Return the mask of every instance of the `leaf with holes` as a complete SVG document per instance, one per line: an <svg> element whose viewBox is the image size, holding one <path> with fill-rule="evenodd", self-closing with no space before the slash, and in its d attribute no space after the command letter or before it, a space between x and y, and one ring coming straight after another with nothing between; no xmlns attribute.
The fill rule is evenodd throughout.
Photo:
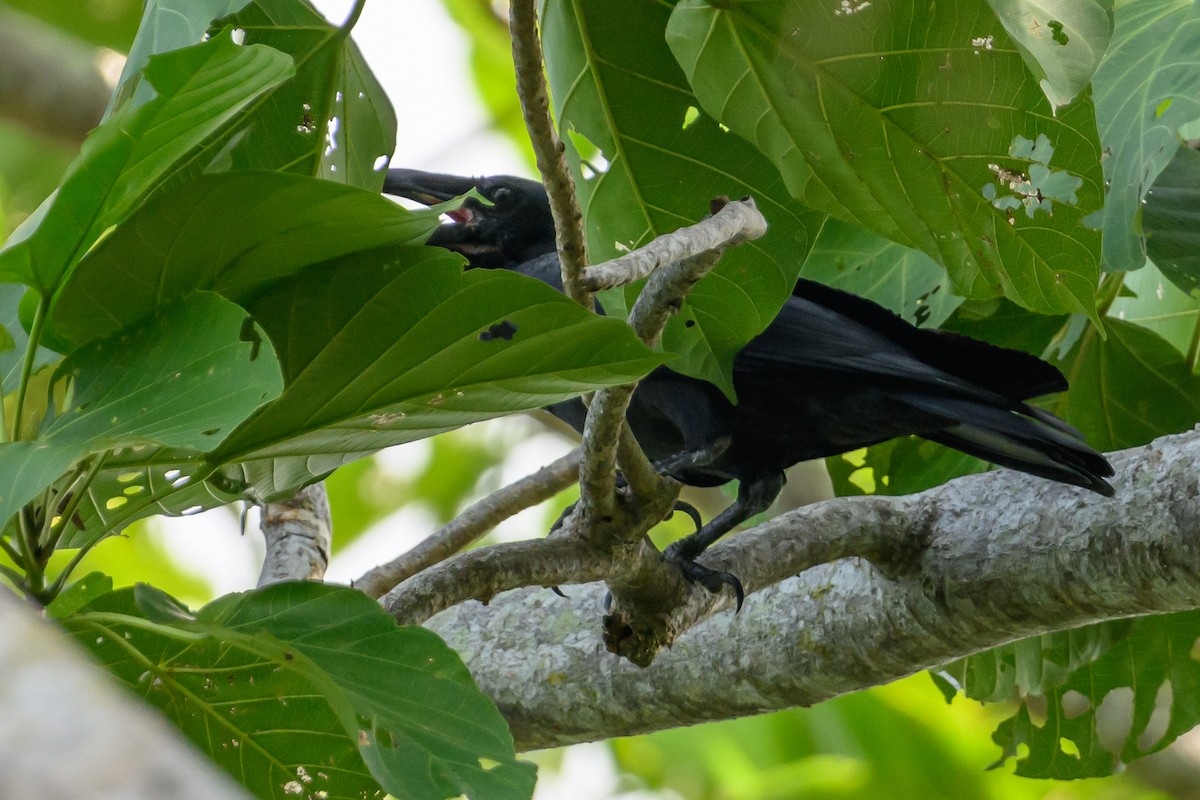
<svg viewBox="0 0 1200 800"><path fill-rule="evenodd" d="M1103 183L1091 102L1082 99L1053 117L1038 108L1046 102L985 0L962 0L953 4L839 4L815 0L714 3L684 0L673 11L667 39L706 110L759 148L780 171L792 195L804 203L931 255L947 268L959 292L973 299L1004 295L1042 314L1077 310L1093 316L1100 235L1079 225L1082 217L1100 207Z"/></svg>
<svg viewBox="0 0 1200 800"><path fill-rule="evenodd" d="M105 339L98 340L66 358L55 374L57 408L45 418L36 440L0 444L0 458L10 466L0 471L0 520L5 520L76 462L94 452L151 445L205 452L217 446L240 421L278 394L283 384L271 347L256 330L245 311L215 295L201 292Z"/></svg>
<svg viewBox="0 0 1200 800"><path fill-rule="evenodd" d="M139 106L155 97L155 90L142 79L142 72L152 56L198 44L202 42L214 20L233 13L250 0L146 0L136 34L129 51L105 116L127 103Z"/></svg>
<svg viewBox="0 0 1200 800"><path fill-rule="evenodd" d="M1110 187L1107 203L1097 220L1104 233L1104 267L1111 270L1132 270L1142 265L1146 252L1139 231L1143 200L1157 177L1177 153L1179 127L1200 117L1200 65L1194 44L1200 28L1200 8L1193 3L1174 0L1141 0L1116 5L1112 42L1092 81L1100 136L1107 156L1102 166Z"/></svg>
<svg viewBox="0 0 1200 800"><path fill-rule="evenodd" d="M1110 0L1107 7L1096 0L987 0L1007 32L1019 49L1026 65L1037 79L1047 99L1055 108L1067 105L1086 89L1107 48L1112 30Z"/></svg>
<svg viewBox="0 0 1200 800"><path fill-rule="evenodd" d="M49 318L56 336L79 345L131 323L150 311L198 289L210 290L243 305L271 284L312 264L387 244L420 243L437 227L440 208L410 212L374 192L298 175L253 171L208 175L154 198L108 235L83 258L60 291Z"/></svg>
<svg viewBox="0 0 1200 800"><path fill-rule="evenodd" d="M193 615L171 598L144 585L99 597L61 623L138 695L162 710L195 744L257 796L282 799L308 793L336 799L374 796L380 787L402 800L421 800L461 795L477 800L518 800L531 796L535 767L516 758L511 737L493 703L476 688L461 660L432 633L417 627L401 628L373 601L352 589L309 583L290 583L221 598Z"/></svg>
<svg viewBox="0 0 1200 800"><path fill-rule="evenodd" d="M11 235L0 251L0 279L33 285L44 297L56 289L63 275L107 229L119 222L153 191L161 187L174 170L201 150L210 138L227 129L256 97L291 76L292 69L289 57L263 46L238 47L227 33L209 41L152 58L145 74L159 96L138 107L128 106L93 131L57 191Z"/></svg>
<svg viewBox="0 0 1200 800"><path fill-rule="evenodd" d="M761 154L705 115L663 40L671 7L653 0L608 0L584 3L546 0L540 16L549 78L587 224L590 261L604 260L706 216L711 198L752 196L771 225L765 237L728 250L715 270L695 286L682 311L671 319L663 338L663 349L680 355L671 368L714 383L732 398L732 361L741 348L769 324L788 296L826 216L793 203L776 170ZM624 294L605 298L606 311L619 313L632 302L639 287L630 287ZM607 163L594 157L597 147Z"/></svg>
<svg viewBox="0 0 1200 800"><path fill-rule="evenodd" d="M1200 722L1200 662L1195 658L1197 640L1200 635L1200 612L1193 612L1141 618L1129 624L1128 633L1098 656L1073 670L1068 678L1045 693L1045 721L1035 721L1027 703L999 726L992 737L1004 750L1000 763L1016 756L1019 744L1030 748L1027 756L1018 759L1016 773L1028 777L1071 779L1109 775L1136 759L1159 751Z"/></svg>
<svg viewBox="0 0 1200 800"><path fill-rule="evenodd" d="M396 142L396 117L387 97L347 31L331 25L312 5L291 0L256 0L226 21L245 30L247 42L267 45L293 57L296 65L296 77L272 91L255 115L261 123L253 126L244 139L231 148L232 163L236 169L268 169L321 177L377 192L381 189L385 167Z"/></svg>

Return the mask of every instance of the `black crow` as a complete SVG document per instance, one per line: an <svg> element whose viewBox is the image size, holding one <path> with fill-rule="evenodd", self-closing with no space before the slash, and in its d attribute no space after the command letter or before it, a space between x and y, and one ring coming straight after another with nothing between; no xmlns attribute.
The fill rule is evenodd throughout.
<svg viewBox="0 0 1200 800"><path fill-rule="evenodd" d="M785 469L801 461L835 455L906 435L920 436L1000 465L1111 496L1113 468L1101 454L1088 447L1078 431L1051 414L1024 401L1068 388L1061 371L1036 357L949 332L917 328L872 301L802 278L772 323L737 354L732 368L738 402L732 404L714 385L661 367L643 378L633 396L626 416L638 441L663 472L689 486L718 486L736 478L740 483L734 503L694 534L671 545L665 554L678 562L686 575L716 592L725 583L742 592L735 577L696 565L694 559L722 535L771 504L783 486ZM506 268L562 288L553 224L542 184L515 177L465 178L406 170L390 170L383 190L430 205L477 189L492 205L467 200L451 222L438 228L428 242L464 254L472 267ZM551 405L548 410L581 432L586 411L580 400Z"/></svg>

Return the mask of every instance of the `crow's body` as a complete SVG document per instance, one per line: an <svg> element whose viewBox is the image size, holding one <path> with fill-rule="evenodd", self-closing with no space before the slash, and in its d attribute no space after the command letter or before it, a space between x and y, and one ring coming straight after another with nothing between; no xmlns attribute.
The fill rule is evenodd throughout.
<svg viewBox="0 0 1200 800"><path fill-rule="evenodd" d="M739 402L733 405L711 384L660 367L642 380L632 398L627 417L635 435L652 460L685 485L710 486L740 480L737 501L695 535L676 544L668 553L688 563L715 539L770 504L783 486L783 471L797 462L841 453L905 435L921 436L1004 466L1110 495L1111 465L1064 422L1024 401L1068 388L1059 370L1035 357L951 333L916 328L871 301L802 278L774 321L735 357L732 376ZM441 227L429 242L465 253L473 266L508 268L562 288L552 222L542 185L514 177L463 179L395 169L384 190L426 203L461 194L474 187L496 204L489 208L470 201L456 224ZM547 409L580 431L583 427L584 407L577 399ZM711 575L689 563L689 574L715 589Z"/></svg>

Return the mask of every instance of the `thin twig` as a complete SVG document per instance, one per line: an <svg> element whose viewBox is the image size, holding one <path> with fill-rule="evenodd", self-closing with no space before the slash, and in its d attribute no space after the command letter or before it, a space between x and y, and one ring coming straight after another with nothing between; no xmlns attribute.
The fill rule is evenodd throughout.
<svg viewBox="0 0 1200 800"><path fill-rule="evenodd" d="M378 598L408 578L462 550L480 538L502 521L553 496L579 479L579 451L575 450L541 469L495 492L471 506L415 547L388 563L374 568L351 584L373 598Z"/></svg>
<svg viewBox="0 0 1200 800"><path fill-rule="evenodd" d="M487 603L500 591L537 585L548 587L606 579L617 567L616 561L600 557L594 549L583 542L563 537L505 543L461 553L454 559L412 576L387 593L379 602L402 624L420 624L437 612L471 599Z"/></svg>
<svg viewBox="0 0 1200 800"><path fill-rule="evenodd" d="M554 127L550 114L549 95L544 76L543 56L537 25L536 0L513 0L510 5L510 29L517 87L531 144L548 194L555 227L563 278L564 292L589 310L592 306L591 294L582 286L581 279L587 260L582 215L579 208L572 178L565 159L565 148Z"/></svg>

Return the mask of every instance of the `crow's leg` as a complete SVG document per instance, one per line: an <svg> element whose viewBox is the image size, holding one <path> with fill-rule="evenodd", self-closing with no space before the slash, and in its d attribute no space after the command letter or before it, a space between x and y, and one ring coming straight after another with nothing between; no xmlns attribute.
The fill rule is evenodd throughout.
<svg viewBox="0 0 1200 800"><path fill-rule="evenodd" d="M733 588L737 596L737 606L739 611L744 597L743 588L738 578L730 573L713 570L696 563L695 559L713 543L745 520L767 509L779 494L784 484L783 472L768 472L742 479L735 502L697 532L675 542L664 551L664 556L678 564L685 577L716 594L725 584Z"/></svg>

